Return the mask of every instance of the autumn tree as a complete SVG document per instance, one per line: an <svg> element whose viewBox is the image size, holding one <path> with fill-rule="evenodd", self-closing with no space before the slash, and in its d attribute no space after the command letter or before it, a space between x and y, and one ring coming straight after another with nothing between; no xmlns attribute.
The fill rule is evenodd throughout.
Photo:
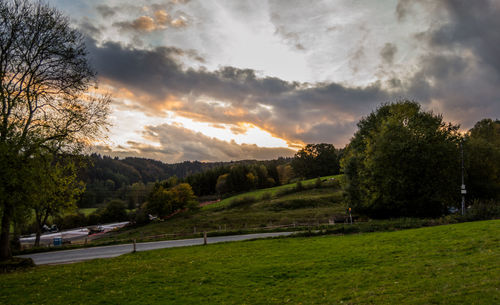
<svg viewBox="0 0 500 305"><path fill-rule="evenodd" d="M181 183L171 187L165 184L157 183L148 197L148 201L146 205L146 211L151 214L161 217L165 217L173 213L173 212L187 208L191 209L196 209L198 205L193 191L190 185L186 183Z"/></svg>
<svg viewBox="0 0 500 305"><path fill-rule="evenodd" d="M0 205L2 211L0 242L0 260L10 257L9 234L16 208L20 208L29 197L29 191L23 183L24 178L29 172L26 167L29 159L36 155L55 154L62 152L78 152L87 144L99 137L106 120L109 109L109 98L89 93L88 89L95 86L95 74L89 65L83 37L78 31L70 27L68 19L55 9L41 2L31 2L27 0L8 0L0 2L0 100L1 104L0 119Z"/></svg>
<svg viewBox="0 0 500 305"><path fill-rule="evenodd" d="M294 174L292 166L289 164L285 164L281 165L278 165L277 167L277 171L279 179L280 184L284 185L285 184L289 183L289 182L294 176Z"/></svg>

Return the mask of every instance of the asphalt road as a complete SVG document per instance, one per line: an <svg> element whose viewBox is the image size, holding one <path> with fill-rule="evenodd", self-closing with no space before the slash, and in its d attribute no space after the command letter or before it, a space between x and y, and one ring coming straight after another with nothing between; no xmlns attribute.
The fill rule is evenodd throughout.
<svg viewBox="0 0 500 305"><path fill-rule="evenodd" d="M123 254L132 252L133 248L133 244L116 245L67 250L20 255L19 257L31 257L37 265L50 264L58 264L75 262L100 258L106 258L115 257ZM136 251L146 251L158 249L198 245L203 245L203 238L197 238L193 239L175 240L154 242L136 243ZM207 243L211 244L215 243L237 241L252 239L264 238L290 235L294 232L275 232L273 233L261 233L241 235L210 237L207 238Z"/></svg>

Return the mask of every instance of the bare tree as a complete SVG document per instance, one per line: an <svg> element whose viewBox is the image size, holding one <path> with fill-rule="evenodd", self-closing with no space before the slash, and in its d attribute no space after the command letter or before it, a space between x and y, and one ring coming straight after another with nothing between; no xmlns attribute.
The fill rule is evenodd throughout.
<svg viewBox="0 0 500 305"><path fill-rule="evenodd" d="M89 93L89 89L95 85L95 73L88 63L83 34L70 27L68 19L55 9L41 2L31 2L27 0L8 0L0 2L0 99L1 103L0 124L0 206L2 213L0 244L0 260L10 257L9 232L15 208L26 200L23 178L23 167L28 159L39 153L53 153L63 151L78 152L86 145L100 137L109 112L110 97Z"/></svg>

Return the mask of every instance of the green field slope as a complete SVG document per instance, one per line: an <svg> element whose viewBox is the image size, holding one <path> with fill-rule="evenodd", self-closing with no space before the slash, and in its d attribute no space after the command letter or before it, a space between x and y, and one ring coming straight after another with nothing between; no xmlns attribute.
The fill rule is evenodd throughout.
<svg viewBox="0 0 500 305"><path fill-rule="evenodd" d="M500 304L500 220L424 228L386 233L372 233L344 236L326 236L310 238L292 238L241 242L159 250L125 255L120 257L58 266L43 266L27 271L0 275L0 303L7 304Z"/></svg>
<svg viewBox="0 0 500 305"><path fill-rule="evenodd" d="M292 189L296 187L296 183L287 184L275 187L263 189L256 190L249 192L229 197L222 200L220 202L205 206L202 208L203 210L220 208L229 205L233 200L245 197L251 197L259 199L266 194L268 194L273 197L279 195L279 193L288 190ZM304 187L306 187L314 185L316 181L316 177L315 179L310 179L302 181L301 182ZM322 181L327 181L332 178L335 179L340 179L341 175L335 175L331 176L320 177Z"/></svg>
<svg viewBox="0 0 500 305"><path fill-rule="evenodd" d="M338 183L331 187L326 182L322 187L290 193L283 193L283 187L261 190L240 195L231 199L233 200L244 197L256 198L254 202L234 204L229 201L215 208L203 209L193 212L184 212L162 222L149 224L135 228L123 230L101 239L97 242L105 242L115 240L136 238L140 239L144 237L165 234L202 232L249 230L282 225L328 223L329 219L344 217L346 209L343 198L343 192ZM265 191L272 193L267 199L263 199L261 193ZM289 184L285 189L293 188Z"/></svg>

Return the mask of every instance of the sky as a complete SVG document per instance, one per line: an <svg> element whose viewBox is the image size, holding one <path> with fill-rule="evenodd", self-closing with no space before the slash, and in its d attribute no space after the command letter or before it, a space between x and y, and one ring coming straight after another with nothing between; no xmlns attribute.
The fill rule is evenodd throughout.
<svg viewBox="0 0 500 305"><path fill-rule="evenodd" d="M89 58L98 75L99 91L109 93L113 98L108 139L95 145L94 150L103 154L122 157L137 156L173 163L189 160L224 161L247 159L268 159L291 156L306 143L331 143L340 148L346 145L356 130L356 123L383 103L407 99L419 102L424 110L443 115L445 121L458 124L466 131L482 118L500 118L500 1L492 0L461 1L455 0L337 0L333 1L259 0L238 1L182 0L49 0L49 4L57 8L70 18L70 23L84 34Z"/></svg>

